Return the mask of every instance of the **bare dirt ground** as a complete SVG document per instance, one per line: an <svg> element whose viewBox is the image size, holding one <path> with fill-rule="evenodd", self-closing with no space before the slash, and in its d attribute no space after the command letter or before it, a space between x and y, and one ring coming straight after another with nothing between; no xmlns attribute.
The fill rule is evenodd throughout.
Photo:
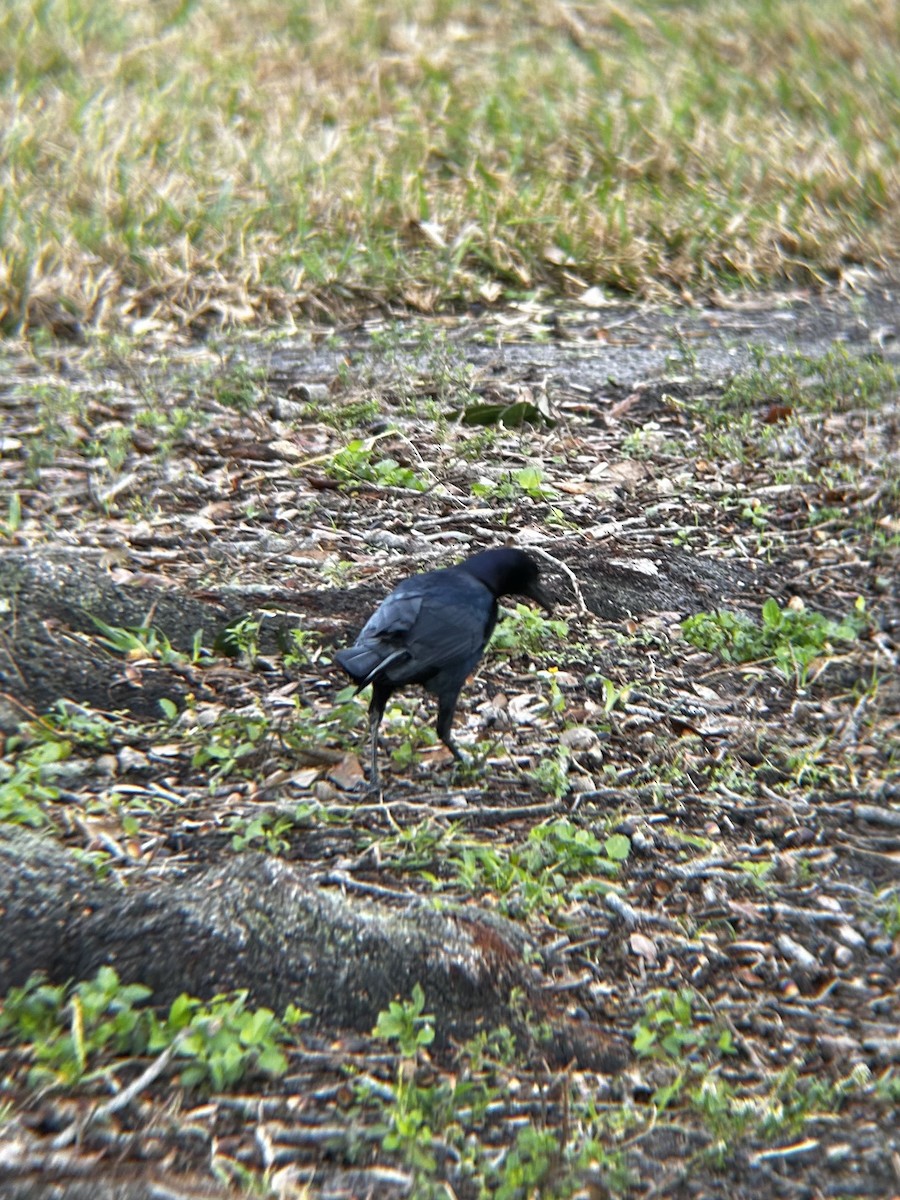
<svg viewBox="0 0 900 1200"><path fill-rule="evenodd" d="M501 1000L514 1027L517 987L529 995L516 1048L504 1043L497 1009L442 1038L442 997L425 994L439 1038L411 1059L370 1033L382 1001L352 1009L324 999L287 1049L288 1073L220 1093L180 1087L177 1059L107 1113L94 1114L148 1069L149 1058L123 1060L76 1083L28 1083L34 1053L8 1030L3 1035L0 1180L5 1196L195 1196L254 1190L289 1196L890 1196L900 1194L900 967L900 630L898 480L897 289L876 281L854 295L779 297L687 314L623 307L544 312L536 307L427 325L378 321L347 331L310 330L274 341L7 351L1 400L5 531L0 682L9 771L42 739L65 747L34 789L4 792L4 834L28 823L65 848L73 895L100 907L123 890L221 886L220 868L269 887L310 888L375 912L416 913L416 901L497 917L496 936L522 961ZM455 726L477 763L461 771L426 737L434 712L419 696L402 697L384 724L384 795L364 790L364 705L348 698L330 658L399 577L508 540L534 552L566 628L519 619L466 686ZM781 611L859 618L852 637L830 640L809 661L771 655L731 663L685 639L683 618L721 609L759 619L770 596ZM271 1005L276 967L235 949L233 982ZM151 625L166 638L113 648L109 627ZM618 1049L604 1064L569 1035L580 1025ZM127 978L141 978L141 955L102 954ZM5 987L26 967L0 939ZM13 864L5 904L28 912ZM63 982L66 957L44 962L40 945L28 954ZM246 613L257 621L233 634L227 658L221 632Z"/></svg>

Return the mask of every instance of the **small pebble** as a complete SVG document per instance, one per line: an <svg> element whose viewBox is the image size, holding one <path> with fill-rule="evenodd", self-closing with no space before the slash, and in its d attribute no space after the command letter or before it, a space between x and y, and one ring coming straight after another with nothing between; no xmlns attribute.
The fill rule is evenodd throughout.
<svg viewBox="0 0 900 1200"><path fill-rule="evenodd" d="M846 946L837 946L834 951L833 958L835 964L841 967L848 967L853 961L853 952Z"/></svg>
<svg viewBox="0 0 900 1200"><path fill-rule="evenodd" d="M148 756L142 752L126 745L119 750L117 757L120 770L124 773L131 772L144 772L150 770L150 762Z"/></svg>
<svg viewBox="0 0 900 1200"><path fill-rule="evenodd" d="M568 748L577 751L583 751L592 748L597 742L597 734L587 726L573 726L563 731L560 737L560 742Z"/></svg>

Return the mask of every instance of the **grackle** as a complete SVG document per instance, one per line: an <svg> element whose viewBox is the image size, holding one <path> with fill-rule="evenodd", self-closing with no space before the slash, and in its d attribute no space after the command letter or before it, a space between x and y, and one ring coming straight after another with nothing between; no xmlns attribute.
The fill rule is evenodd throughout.
<svg viewBox="0 0 900 1200"><path fill-rule="evenodd" d="M390 695L409 684L420 684L438 700L437 732L442 742L459 761L464 758L452 737L451 728L459 693L466 679L477 664L494 629L498 614L498 597L515 594L533 599L550 612L553 604L539 584L539 570L533 559L520 550L506 547L483 551L452 567L407 577L389 594L366 623L353 645L335 654L335 659L361 689L372 684L369 717L371 744L371 786L378 786L378 729Z"/></svg>

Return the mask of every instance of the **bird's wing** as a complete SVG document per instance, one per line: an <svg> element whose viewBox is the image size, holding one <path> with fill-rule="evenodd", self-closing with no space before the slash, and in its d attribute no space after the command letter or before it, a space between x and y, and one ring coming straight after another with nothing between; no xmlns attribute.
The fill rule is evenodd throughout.
<svg viewBox="0 0 900 1200"><path fill-rule="evenodd" d="M461 681L468 675L479 659L486 643L489 620L495 602L488 592L471 594L464 588L461 593L453 589L436 588L424 595L416 621L404 640L408 658L399 660L386 670L387 677L398 682L413 681L425 682L438 671L458 676Z"/></svg>
<svg viewBox="0 0 900 1200"><path fill-rule="evenodd" d="M406 580L388 596L366 624L353 647L339 653L338 660L356 679L370 681L378 676L395 685L426 680L438 671L457 668L462 679L474 667L484 647L494 601L487 589L476 580L448 572L433 572Z"/></svg>

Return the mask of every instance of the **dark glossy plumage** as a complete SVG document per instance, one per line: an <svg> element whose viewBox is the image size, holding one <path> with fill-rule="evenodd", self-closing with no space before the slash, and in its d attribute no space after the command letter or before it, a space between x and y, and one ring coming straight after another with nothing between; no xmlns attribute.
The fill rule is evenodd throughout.
<svg viewBox="0 0 900 1200"><path fill-rule="evenodd" d="M499 596L518 595L534 599L549 611L553 605L540 586L537 563L522 551L506 547L482 552L453 567L412 576L399 584L369 619L352 646L335 654L336 661L361 688L372 684L369 714L372 743L372 783L377 783L377 731L390 695L409 684L419 684L438 699L437 733L456 758L463 757L452 738L451 728L460 689L480 658L497 622Z"/></svg>

